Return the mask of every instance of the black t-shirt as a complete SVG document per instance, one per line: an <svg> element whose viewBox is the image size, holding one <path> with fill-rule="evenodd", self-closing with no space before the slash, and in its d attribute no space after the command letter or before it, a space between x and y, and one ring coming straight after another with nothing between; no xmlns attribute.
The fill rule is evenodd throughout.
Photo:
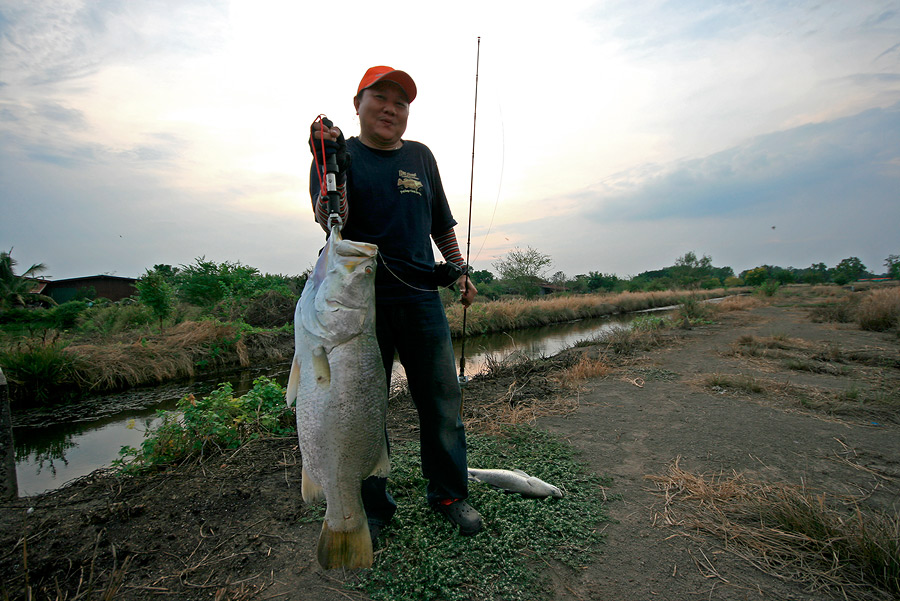
<svg viewBox="0 0 900 601"><path fill-rule="evenodd" d="M434 264L431 236L445 233L457 224L451 213L434 156L425 144L406 140L400 149L389 151L376 150L363 145L356 136L347 139L347 148L352 157L347 186L348 216L341 235L346 239L378 244L379 258L376 274L376 294L379 302L408 302L424 295L431 295L436 288L431 280ZM319 188L319 179L312 166L310 181L310 193L315 202Z"/></svg>

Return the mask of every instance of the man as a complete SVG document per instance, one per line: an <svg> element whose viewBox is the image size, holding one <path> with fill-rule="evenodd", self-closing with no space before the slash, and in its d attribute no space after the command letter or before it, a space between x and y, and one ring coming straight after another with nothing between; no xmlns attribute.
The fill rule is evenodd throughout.
<svg viewBox="0 0 900 601"><path fill-rule="evenodd" d="M322 195L317 165L324 165L323 138L326 146L325 156L335 152L340 171L337 177L343 238L378 244L379 254L376 275L376 330L388 381L396 351L406 373L409 389L419 415L422 471L428 481L427 502L459 528L460 535L474 535L482 529L481 515L467 503L468 489L465 431L459 414L461 399L449 329L435 281L435 263L431 244L432 238L448 264L454 264L464 272L457 281L464 306L470 305L478 291L467 276L453 228L457 223L451 214L435 159L426 145L404 139L410 104L418 94L412 78L405 72L379 65L365 72L353 101L360 121L360 134L345 141L338 127L326 127L319 121L312 124L310 144L315 158L311 170L310 191L317 220L328 233L329 212L327 198ZM374 541L396 511L396 503L387 491L385 478L370 477L363 482L363 500Z"/></svg>

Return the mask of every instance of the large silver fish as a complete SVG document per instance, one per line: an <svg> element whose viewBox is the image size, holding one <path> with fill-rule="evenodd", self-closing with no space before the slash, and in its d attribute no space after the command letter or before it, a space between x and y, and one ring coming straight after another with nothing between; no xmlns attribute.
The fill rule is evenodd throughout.
<svg viewBox="0 0 900 601"><path fill-rule="evenodd" d="M470 480L484 483L514 493L518 493L524 497L533 498L544 498L552 496L556 498L563 498L563 492L558 488L536 477L530 476L522 470L489 469L482 469L468 468L468 476Z"/></svg>
<svg viewBox="0 0 900 601"><path fill-rule="evenodd" d="M385 418L387 403L386 378L375 334L375 301L374 282L377 246L343 239L335 226L301 295L295 314L295 354L287 388L287 400L289 407L296 399L298 435L303 466L301 491L304 501L312 503L325 498L327 506L317 550L318 561L325 569L370 567L374 558L368 525L361 497L361 481L371 475L387 476L390 469L385 436Z"/></svg>

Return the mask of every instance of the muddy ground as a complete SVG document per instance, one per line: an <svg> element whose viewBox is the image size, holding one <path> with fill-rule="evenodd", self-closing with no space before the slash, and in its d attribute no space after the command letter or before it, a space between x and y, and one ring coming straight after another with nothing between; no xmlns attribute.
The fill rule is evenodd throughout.
<svg viewBox="0 0 900 601"><path fill-rule="evenodd" d="M804 600L841 598L838 590L811 591L807 584L768 573L723 540L678 524L679 507L668 505L659 481L647 477L664 476L676 461L680 469L707 475L740 473L761 481L802 485L837 496L862 498L866 507L897 513L900 508L900 421L897 408L857 401L871 392L877 400L900 388L900 342L896 333L863 332L851 324L813 323L804 299L776 299L774 303L717 315L716 323L672 331L658 347L609 358L610 372L587 380L577 389L565 388L553 374L560 364L551 362L526 377L501 377L467 386L465 408L471 429L482 429L511 414L499 410L513 394L535 411L514 414L520 420L534 417L536 426L558 434L578 449L589 470L612 479L607 489L597 489L597 504L605 503L613 520L606 525L602 555L579 571L545 562L537 565L553 585L553 600ZM319 521L303 521L309 515L300 498L300 457L293 439L260 440L203 464L136 479L121 479L98 473L55 492L0 505L0 591L17 600L28 583L41 599L74 598L80 580L82 595L92 578L97 590L118 583L117 599L308 599L331 601L366 598L344 586L354 575L321 570L313 556ZM416 437L414 417L403 398L393 402L389 430L394 441ZM569 352L600 354L602 346Z"/></svg>

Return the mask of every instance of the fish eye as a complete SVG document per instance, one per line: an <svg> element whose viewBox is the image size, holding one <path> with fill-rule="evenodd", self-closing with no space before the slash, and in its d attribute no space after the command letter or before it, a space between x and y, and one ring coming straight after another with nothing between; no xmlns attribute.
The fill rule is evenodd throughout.
<svg viewBox="0 0 900 601"><path fill-rule="evenodd" d="M367 266L365 269L365 273L368 274L374 273L373 272L373 270L371 266Z"/></svg>

